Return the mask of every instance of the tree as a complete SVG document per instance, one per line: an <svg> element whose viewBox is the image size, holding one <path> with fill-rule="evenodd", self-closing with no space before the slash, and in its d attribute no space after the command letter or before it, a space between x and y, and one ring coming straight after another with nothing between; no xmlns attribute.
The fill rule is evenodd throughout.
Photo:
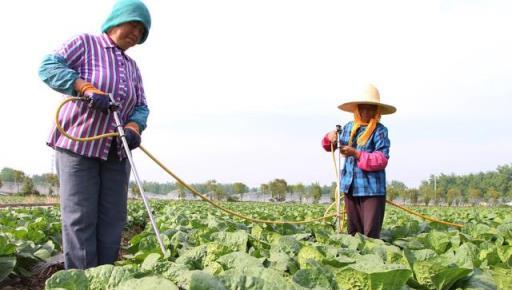
<svg viewBox="0 0 512 290"><path fill-rule="evenodd" d="M244 193L248 192L249 190L247 186L243 183L239 182L237 182L233 184L233 193L236 194L240 195L240 202L241 200L242 202Z"/></svg>
<svg viewBox="0 0 512 290"><path fill-rule="evenodd" d="M305 196L306 191L305 186L301 183L299 183L292 186L292 191L298 194L299 198L299 202L302 203Z"/></svg>
<svg viewBox="0 0 512 290"><path fill-rule="evenodd" d="M460 190L457 188L449 188L447 192L446 203L447 201L448 206L451 206L454 202L457 204L458 204L458 200L460 200L461 194Z"/></svg>
<svg viewBox="0 0 512 290"><path fill-rule="evenodd" d="M25 176L24 172L18 170L14 170L13 177L14 175L14 182L17 188L17 192L19 193L20 191L19 187L20 185L20 181L24 181L26 176ZM31 178L30 181L32 184L32 188L33 186L33 184Z"/></svg>
<svg viewBox="0 0 512 290"><path fill-rule="evenodd" d="M209 194L213 195L214 198L218 200L221 200L225 195L225 191L221 184L218 184L216 180L212 179L213 180L208 180L205 184L206 189L208 193Z"/></svg>
<svg viewBox="0 0 512 290"><path fill-rule="evenodd" d="M220 200L224 198L225 196L225 191L223 187L218 185L213 190L215 198L218 200Z"/></svg>
<svg viewBox="0 0 512 290"><path fill-rule="evenodd" d="M399 181L393 180L387 186L386 190L387 198L391 201L398 197L405 199L407 188L407 187L404 183Z"/></svg>
<svg viewBox="0 0 512 290"><path fill-rule="evenodd" d="M23 181L21 193L25 195L38 194L40 193L36 190L35 189L32 179L29 177L25 177Z"/></svg>
<svg viewBox="0 0 512 290"><path fill-rule="evenodd" d="M213 179L211 180L207 180L205 184L205 187L208 195L213 195L216 187L217 185L217 181Z"/></svg>
<svg viewBox="0 0 512 290"><path fill-rule="evenodd" d="M264 183L260 185L260 190L262 194L270 193L270 189L269 184L266 184Z"/></svg>
<svg viewBox="0 0 512 290"><path fill-rule="evenodd" d="M310 196L312 197L313 201L315 204L319 202L322 193L322 189L318 182L314 182L316 183L311 184L310 189Z"/></svg>
<svg viewBox="0 0 512 290"><path fill-rule="evenodd" d="M288 187L287 182L283 179L274 179L269 185L269 189L274 199L281 202L286 200L286 194L288 191Z"/></svg>
<svg viewBox="0 0 512 290"><path fill-rule="evenodd" d="M186 193L185 186L182 184L178 182L177 183L177 188L178 194L178 198L182 200L183 199L185 199L186 195Z"/></svg>
<svg viewBox="0 0 512 290"><path fill-rule="evenodd" d="M133 182L130 182L130 188L133 196L138 197L142 196L141 195L140 189L139 188L136 183L136 182L131 181Z"/></svg>
<svg viewBox="0 0 512 290"><path fill-rule="evenodd" d="M468 193L470 199L473 205L475 205L479 203L481 198L482 198L482 192L477 188L471 187L473 188L469 188Z"/></svg>
<svg viewBox="0 0 512 290"><path fill-rule="evenodd" d="M0 189L3 185L1 178L0 179Z"/></svg>
<svg viewBox="0 0 512 290"><path fill-rule="evenodd" d="M434 195L434 190L432 186L432 185L425 181L423 181L419 188L419 195L422 197L423 203L426 205L424 206L428 206L431 200L433 199Z"/></svg>
<svg viewBox="0 0 512 290"><path fill-rule="evenodd" d="M337 199L336 198L337 182L332 182L330 188L330 198L331 202L333 202ZM340 192L340 196L341 198L341 194Z"/></svg>
<svg viewBox="0 0 512 290"><path fill-rule="evenodd" d="M200 193L205 194L209 191L208 190L206 184L207 183L195 183L197 184L192 184L191 187ZM177 188L178 181L176 184L176 190Z"/></svg>
<svg viewBox="0 0 512 290"><path fill-rule="evenodd" d="M512 163L511 165L507 165L499 166L497 168L496 173L493 179L493 187L500 193L505 193L509 191L507 190L512 190L511 185L512 187Z"/></svg>
<svg viewBox="0 0 512 290"><path fill-rule="evenodd" d="M411 189L406 190L406 192L409 197L411 204L417 204L418 201L419 191L418 189L413 188Z"/></svg>
<svg viewBox="0 0 512 290"><path fill-rule="evenodd" d="M59 180L57 175L52 173L46 173L42 175L42 177L44 181L48 186L48 195L52 195L54 191L54 188L59 184Z"/></svg>
<svg viewBox="0 0 512 290"><path fill-rule="evenodd" d="M14 172L15 170L11 168L5 167L0 171L0 177L3 181L10 182L14 182Z"/></svg>
<svg viewBox="0 0 512 290"><path fill-rule="evenodd" d="M500 193L493 187L492 187L488 190L487 194L492 201L492 204L495 205L498 203L498 200L500 196Z"/></svg>

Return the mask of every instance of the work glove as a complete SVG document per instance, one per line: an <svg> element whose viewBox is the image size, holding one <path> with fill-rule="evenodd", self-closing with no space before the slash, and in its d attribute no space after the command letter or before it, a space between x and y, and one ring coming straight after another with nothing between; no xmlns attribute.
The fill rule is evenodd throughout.
<svg viewBox="0 0 512 290"><path fill-rule="evenodd" d="M88 98L89 102L89 107L94 109L100 112L107 113L109 109L110 105L110 99L108 95L104 92L96 88L90 83L85 83L80 89L80 95Z"/></svg>
<svg viewBox="0 0 512 290"><path fill-rule="evenodd" d="M134 122L130 122L125 126L124 130L127 143L130 150L132 150L140 146L141 141L141 137L139 131L139 127Z"/></svg>
<svg viewBox="0 0 512 290"><path fill-rule="evenodd" d="M94 109L100 112L107 113L109 109L110 105L110 100L109 96L104 94L92 93L88 95L86 92L86 96L89 97L89 107Z"/></svg>

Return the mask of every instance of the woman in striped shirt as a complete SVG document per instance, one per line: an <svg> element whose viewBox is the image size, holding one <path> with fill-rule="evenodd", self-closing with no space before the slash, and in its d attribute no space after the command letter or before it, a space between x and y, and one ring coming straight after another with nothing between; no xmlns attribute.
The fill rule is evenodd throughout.
<svg viewBox="0 0 512 290"><path fill-rule="evenodd" d="M359 233L372 238L379 238L384 217L386 188L385 168L388 162L389 156L390 141L388 137L388 130L380 121L381 115L394 113L397 108L381 103L379 92L373 85L369 85L362 93L357 100L341 104L338 108L345 111L353 113L354 120L347 123L343 128L338 140L336 131L329 132L321 142L325 150L331 151L331 142L337 148L337 140L341 145L340 151L346 158L343 168L340 173L341 181L339 185L340 191L345 193L344 199L348 222L348 232L353 235Z"/></svg>
<svg viewBox="0 0 512 290"><path fill-rule="evenodd" d="M62 109L58 117L60 123L67 133L76 137L87 137L116 131L113 115L109 111L110 100L108 94L111 94L119 105L119 115L124 125L129 148L134 149L140 145L140 134L145 129L149 110L147 106L141 76L135 61L125 53L129 48L144 42L148 36L151 23L149 11L143 3L137 0L119 0L114 6L110 15L102 26L102 35L81 34L73 38L52 54L45 57L39 69L40 78L51 88L67 96L87 96L91 102L68 102ZM68 139L54 127L46 144L56 149L56 158L60 187L63 244L66 269L75 268L84 269L104 264L111 264L117 259L120 246L121 234L126 221L127 207L127 194L130 170L130 166L118 137L86 142L79 142Z"/></svg>

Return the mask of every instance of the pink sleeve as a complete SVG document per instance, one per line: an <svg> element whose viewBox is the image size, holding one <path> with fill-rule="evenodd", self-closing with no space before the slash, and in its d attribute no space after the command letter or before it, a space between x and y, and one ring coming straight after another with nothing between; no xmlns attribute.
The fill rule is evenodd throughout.
<svg viewBox="0 0 512 290"><path fill-rule="evenodd" d="M329 139L328 138L328 134L326 134L322 140L321 144L324 149L325 150L330 152L331 150L331 143ZM337 149L337 144L335 143L334 142L333 147L334 150Z"/></svg>
<svg viewBox="0 0 512 290"><path fill-rule="evenodd" d="M383 152L377 151L371 153L362 151L360 154L360 157L358 161L357 166L361 169L367 171L376 171L383 170L387 166L388 160L384 154Z"/></svg>

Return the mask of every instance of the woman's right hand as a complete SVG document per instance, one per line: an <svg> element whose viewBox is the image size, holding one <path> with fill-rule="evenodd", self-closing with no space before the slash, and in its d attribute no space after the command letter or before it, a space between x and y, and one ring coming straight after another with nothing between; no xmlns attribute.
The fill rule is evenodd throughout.
<svg viewBox="0 0 512 290"><path fill-rule="evenodd" d="M110 107L110 99L108 95L104 94L95 93L85 92L85 96L89 98L89 107L90 107L100 112L107 114Z"/></svg>
<svg viewBox="0 0 512 290"><path fill-rule="evenodd" d="M328 138L331 143L336 143L337 141L337 131L335 130L332 131L327 134L327 136Z"/></svg>
<svg viewBox="0 0 512 290"><path fill-rule="evenodd" d="M100 90L95 87L90 83L86 82L81 79L77 79L75 83L75 89L77 89L79 96L87 97L89 101L89 107L103 113L108 113L110 106L110 97L104 92Z"/></svg>

